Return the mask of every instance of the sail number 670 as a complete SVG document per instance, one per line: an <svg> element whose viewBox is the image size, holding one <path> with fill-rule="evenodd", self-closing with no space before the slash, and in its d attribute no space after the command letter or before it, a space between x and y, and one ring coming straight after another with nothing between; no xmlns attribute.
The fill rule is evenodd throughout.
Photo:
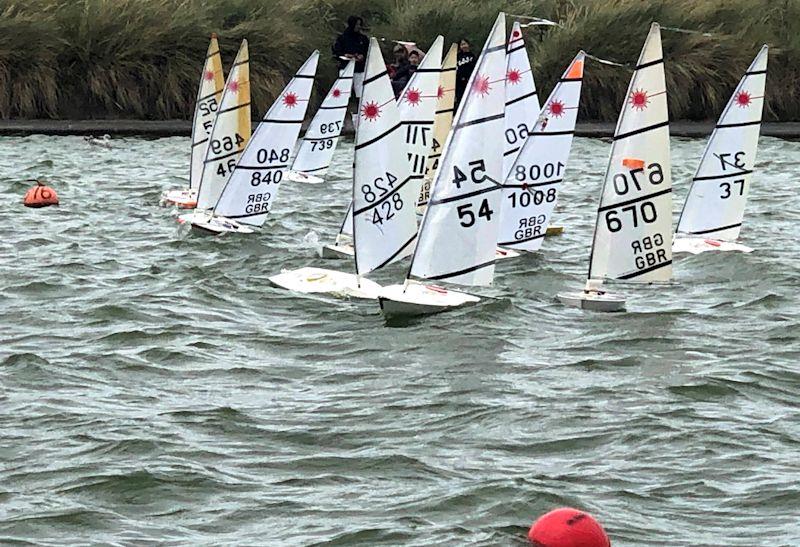
<svg viewBox="0 0 800 547"><path fill-rule="evenodd" d="M633 227L639 227L639 219L648 224L657 221L657 211L655 205L649 201L645 201L639 204L634 204L620 208L620 211L629 213L630 218ZM605 220L608 230L613 233L618 232L623 228L623 221L615 208L606 212L605 216Z"/></svg>
<svg viewBox="0 0 800 547"><path fill-rule="evenodd" d="M645 167L639 167L641 168L629 169L629 176L624 173L618 173L614 175L613 180L614 191L618 195L625 195L631 190L632 186L638 191L642 190L641 182L637 177L637 175L645 173ZM660 185L664 180L664 175L662 167L659 163L653 163L647 166L647 175L649 182L653 185Z"/></svg>

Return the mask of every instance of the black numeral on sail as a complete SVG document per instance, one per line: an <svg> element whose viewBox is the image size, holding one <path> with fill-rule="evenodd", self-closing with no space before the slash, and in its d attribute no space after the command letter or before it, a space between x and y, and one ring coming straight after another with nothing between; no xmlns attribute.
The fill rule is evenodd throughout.
<svg viewBox="0 0 800 547"><path fill-rule="evenodd" d="M470 178L473 183L478 184L484 182L487 178L485 173L486 169L484 160L477 160L468 163ZM468 180L467 176L458 166L454 166L454 177L452 182L460 189L462 183Z"/></svg>
<svg viewBox="0 0 800 547"><path fill-rule="evenodd" d="M372 224L382 224L384 220L389 220L395 216L394 212L401 210L403 206L403 202L399 194L393 194L390 199L388 199L373 209Z"/></svg>
<svg viewBox="0 0 800 547"><path fill-rule="evenodd" d="M746 166L742 159L745 154L744 150L733 153L725 153L715 154L720 161L722 170L726 170L729 165L739 170L743 170Z"/></svg>
<svg viewBox="0 0 800 547"><path fill-rule="evenodd" d="M744 189L744 179L740 179L730 182L721 182L720 187L725 193L720 196L721 199L727 199L734 195L742 196ZM738 194L734 194L732 191L732 185L738 185ZM733 188L734 192L737 189Z"/></svg>
<svg viewBox="0 0 800 547"><path fill-rule="evenodd" d="M216 98L212 97L205 102L198 103L198 108L203 116L207 116L214 112L216 112L218 108L218 104Z"/></svg>
<svg viewBox="0 0 800 547"><path fill-rule="evenodd" d="M622 173L617 173L613 178L614 189L617 195L626 195L633 187L637 191L641 191L642 187L641 182L645 172L644 168L629 169L629 175ZM660 185L664 180L664 174L661 165L657 163L653 163L647 166L647 178L652 185Z"/></svg>
<svg viewBox="0 0 800 547"><path fill-rule="evenodd" d="M621 208L620 211L630 213L631 222L633 227L639 227L639 218L646 223L654 223L657 219L657 211L655 205L649 201L645 201L639 204L634 204ZM621 215L613 209L606 212L605 219L607 227L610 232L617 232L621 230L623 226L622 217L626 215Z"/></svg>
<svg viewBox="0 0 800 547"><path fill-rule="evenodd" d="M462 227L472 227L476 222L476 216L472 209L473 205L472 203L467 203L457 207L457 213ZM488 199L483 199L477 213L477 218L485 218L487 222L490 221L494 212L489 205Z"/></svg>
<svg viewBox="0 0 800 547"><path fill-rule="evenodd" d="M341 122L337 121L336 122L322 123L319 128L321 134L332 133L336 132L337 134L341 129Z"/></svg>
<svg viewBox="0 0 800 547"><path fill-rule="evenodd" d="M334 138L324 140L320 141L310 141L311 145L311 151L323 150L332 148L334 143Z"/></svg>
<svg viewBox="0 0 800 547"><path fill-rule="evenodd" d="M506 129L505 134L507 142L510 145L516 144L519 141L525 140L529 133L528 127L523 123L518 125L516 130L513 128Z"/></svg>
<svg viewBox="0 0 800 547"><path fill-rule="evenodd" d="M213 139L209 142L213 153L218 154L222 152L229 152L241 146L246 141L237 132L234 137L227 136L221 139Z"/></svg>
<svg viewBox="0 0 800 547"><path fill-rule="evenodd" d="M290 151L288 148L278 151L274 149L266 149L262 148L257 151L257 158L258 163L270 163L279 162L285 163L289 160Z"/></svg>
<svg viewBox="0 0 800 547"><path fill-rule="evenodd" d="M537 191L523 190L518 196L517 193L513 193L508 196L511 201L512 208L516 208L519 204L520 207L528 207L532 202L536 205L540 205L544 202L553 203L556 199L556 188L551 188L546 191L535 190Z"/></svg>
<svg viewBox="0 0 800 547"><path fill-rule="evenodd" d="M554 175L560 177L565 165L561 162L555 163L557 164L549 163L545 164L542 166L535 164L527 168L523 165L516 165L514 173L515 179L520 182L523 182L527 180L534 181L538 180L543 175L548 179L553 177Z"/></svg>
<svg viewBox="0 0 800 547"><path fill-rule="evenodd" d="M280 170L270 170L263 173L259 171L254 171L251 176L251 186L259 186L262 182L266 184L272 183L277 184L281 182L283 175L283 171L279 169Z"/></svg>
<svg viewBox="0 0 800 547"><path fill-rule="evenodd" d="M362 185L361 190L365 201L370 204L392 191L394 184L398 181L397 177L387 171L384 177L379 177L374 180L372 184L366 184ZM397 209L402 208L402 201ZM376 193L375 190L379 191L380 195Z"/></svg>

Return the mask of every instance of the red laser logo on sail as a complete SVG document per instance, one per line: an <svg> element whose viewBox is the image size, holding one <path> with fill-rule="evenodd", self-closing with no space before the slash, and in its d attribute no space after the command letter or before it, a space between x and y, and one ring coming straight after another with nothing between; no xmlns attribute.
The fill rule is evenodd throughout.
<svg viewBox="0 0 800 547"><path fill-rule="evenodd" d="M752 102L752 98L750 94L746 91L740 91L736 96L736 104L741 108L745 108L749 106Z"/></svg>
<svg viewBox="0 0 800 547"><path fill-rule="evenodd" d="M441 85L439 87L438 85L437 95L437 99L440 99L444 97L445 90L444 89Z"/></svg>
<svg viewBox="0 0 800 547"><path fill-rule="evenodd" d="M367 120L371 122L376 120L380 115L380 108L378 104L374 102L368 102L362 109L362 116Z"/></svg>
<svg viewBox="0 0 800 547"><path fill-rule="evenodd" d="M238 92L240 85L238 81L234 80L229 83L227 87L231 92L236 93Z"/></svg>
<svg viewBox="0 0 800 547"><path fill-rule="evenodd" d="M340 97L341 95L341 90L337 89L339 88L334 88L332 91L332 96L336 98Z"/></svg>
<svg viewBox="0 0 800 547"><path fill-rule="evenodd" d="M628 102L633 109L641 111L647 108L650 101L646 91L641 89L638 89L631 92Z"/></svg>
<svg viewBox="0 0 800 547"><path fill-rule="evenodd" d="M519 38L521 35L521 34L518 30L514 30L511 36L512 40Z"/></svg>
<svg viewBox="0 0 800 547"><path fill-rule="evenodd" d="M477 75L474 81L472 86L473 90L482 97L486 96L490 93L491 89L489 79L487 76Z"/></svg>
<svg viewBox="0 0 800 547"><path fill-rule="evenodd" d="M289 108L293 108L297 105L298 101L296 94L290 92L286 94L283 98L283 104Z"/></svg>
<svg viewBox="0 0 800 547"><path fill-rule="evenodd" d="M214 72L210 71L205 71L204 75L204 79L207 81L213 81L214 79Z"/></svg>
<svg viewBox="0 0 800 547"><path fill-rule="evenodd" d="M415 88L411 88L405 95L405 100L413 106L417 106L421 100L421 94L419 90Z"/></svg>
<svg viewBox="0 0 800 547"><path fill-rule="evenodd" d="M521 79L521 72L517 69L510 69L507 74L507 81L513 85L520 83Z"/></svg>
<svg viewBox="0 0 800 547"><path fill-rule="evenodd" d="M555 117L560 118L564 113L565 108L564 103L556 100L555 100L550 103L548 107L548 111Z"/></svg>

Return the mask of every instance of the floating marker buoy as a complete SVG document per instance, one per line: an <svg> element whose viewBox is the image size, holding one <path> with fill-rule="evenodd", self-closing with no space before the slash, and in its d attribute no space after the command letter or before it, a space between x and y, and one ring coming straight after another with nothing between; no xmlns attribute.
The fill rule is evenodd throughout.
<svg viewBox="0 0 800 547"><path fill-rule="evenodd" d="M56 192L52 188L37 180L37 185L28 190L24 196L23 203L26 207L35 208L40 208L55 205L59 205L59 200Z"/></svg>
<svg viewBox="0 0 800 547"><path fill-rule="evenodd" d="M596 520L587 513L571 508L559 508L545 514L535 521L529 530L528 537L532 544L538 547L610 547L610 541L602 527Z"/></svg>

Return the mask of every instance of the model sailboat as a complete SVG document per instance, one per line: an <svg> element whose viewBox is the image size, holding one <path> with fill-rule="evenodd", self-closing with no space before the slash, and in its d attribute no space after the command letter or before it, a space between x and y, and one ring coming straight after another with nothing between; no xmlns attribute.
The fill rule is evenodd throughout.
<svg viewBox="0 0 800 547"><path fill-rule="evenodd" d="M736 242L741 229L756 157L764 100L768 53L768 47L764 45L741 80L724 110L711 136L697 170L678 223L676 237L672 247L675 254L682 252L696 254L711 250L752 252L751 248Z"/></svg>
<svg viewBox="0 0 800 547"><path fill-rule="evenodd" d="M227 79L209 138L197 193L196 212L180 216L178 221L183 223L210 218L212 209L217 202L224 186L231 174L251 134L250 80L249 73L249 57L247 40L243 40Z"/></svg>
<svg viewBox="0 0 800 547"><path fill-rule="evenodd" d="M289 82L262 119L244 150L213 209L213 215L195 219L192 223L192 229L218 234L227 232L250 233L263 225L289 168L289 158L298 138L309 100L320 54L315 50Z"/></svg>
<svg viewBox="0 0 800 547"><path fill-rule="evenodd" d="M538 119L533 125L504 182L500 229L498 246L535 253L541 246L557 200L558 189L565 173L573 139L581 92L585 53L580 51L563 74L548 98Z"/></svg>
<svg viewBox="0 0 800 547"><path fill-rule="evenodd" d="M287 178L291 181L314 184L324 183L324 176L329 167L341 133L347 108L351 93L355 61L350 60L334 83L311 121L302 141Z"/></svg>
<svg viewBox="0 0 800 547"><path fill-rule="evenodd" d="M421 283L414 279L426 279L466 285L490 285L493 278L502 191L502 178L506 67L505 16L501 11L477 62L447 141L435 179L406 283L385 288L379 300L382 310L386 316L433 313L481 300L476 296Z"/></svg>
<svg viewBox="0 0 800 547"><path fill-rule="evenodd" d="M193 119L191 145L189 188L165 191L162 195L162 203L187 209L196 207L197 193L203 168L203 163L208 145L209 139L224 88L224 78L220 53L217 36L214 32L211 37L198 90Z"/></svg>
<svg viewBox="0 0 800 547"><path fill-rule="evenodd" d="M405 149L413 177L421 182L427 167L428 157L433 148L433 130L439 98L438 88L440 80L443 37L437 37L417 69L398 98L397 102L404 140L404 146L397 150L398 155ZM348 258L353 256L352 233L352 204L347 211L334 244L322 246L321 253L322 258Z"/></svg>
<svg viewBox="0 0 800 547"><path fill-rule="evenodd" d="M596 222L587 284L583 292L559 294L558 298L563 304L600 311L622 311L626 305L624 297L606 292L602 287L603 281L608 279L642 283L670 281L672 272L672 188L666 84L659 24L653 23L637 63L615 131Z"/></svg>
<svg viewBox="0 0 800 547"><path fill-rule="evenodd" d="M359 121L356 132L352 209L356 275L313 267L289 271L268 278L274 285L302 293L324 293L376 299L381 286L362 277L367 274L403 258L411 253L416 236L417 226L414 204L419 193L420 177L412 174L406 155L398 152L406 149L400 114L377 40L372 37L367 57L363 91L359 106Z"/></svg>

